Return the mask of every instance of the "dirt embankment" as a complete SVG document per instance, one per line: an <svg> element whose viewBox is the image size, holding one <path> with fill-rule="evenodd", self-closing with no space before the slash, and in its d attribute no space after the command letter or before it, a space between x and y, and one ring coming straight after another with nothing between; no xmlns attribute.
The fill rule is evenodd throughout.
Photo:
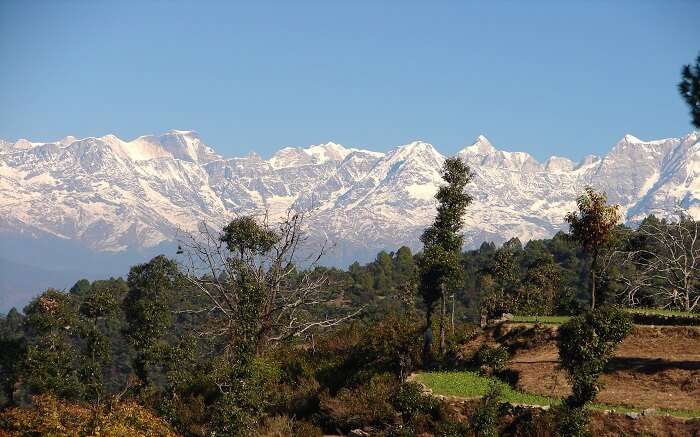
<svg viewBox="0 0 700 437"><path fill-rule="evenodd" d="M663 408L700 410L700 327L669 327L635 326L632 332L617 349L615 357L609 363L602 378L604 386L596 401L612 404L626 405L644 408ZM556 343L556 327L509 326L505 324L490 333L491 341L496 340L505 344L514 352L509 368L517 373L517 386L525 391L552 396L564 397L569 394L570 388L563 371L558 368L558 351Z"/></svg>

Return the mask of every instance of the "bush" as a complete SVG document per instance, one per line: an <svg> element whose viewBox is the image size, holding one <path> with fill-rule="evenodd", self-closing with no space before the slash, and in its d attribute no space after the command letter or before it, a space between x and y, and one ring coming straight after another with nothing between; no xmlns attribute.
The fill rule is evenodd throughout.
<svg viewBox="0 0 700 437"><path fill-rule="evenodd" d="M423 393L423 389L420 384L413 382L407 382L400 385L398 390L393 400L393 404L401 414L405 423L407 423L415 416L419 414L430 414L434 416L437 412L438 406L436 400L429 396Z"/></svg>
<svg viewBox="0 0 700 437"><path fill-rule="evenodd" d="M558 434L562 437L584 437L591 436L588 427L590 416L589 411L584 407L570 407L563 405L557 409L556 413L558 420L558 424L557 428Z"/></svg>
<svg viewBox="0 0 700 437"><path fill-rule="evenodd" d="M60 436L65 435L99 435L109 437L134 436L139 437L153 436L170 437L178 436L163 419L158 417L145 408L133 402L114 402L107 408L89 408L83 405L59 400L50 394L33 397L33 403L31 407L13 408L0 412L0 434L11 436L46 435Z"/></svg>
<svg viewBox="0 0 700 437"><path fill-rule="evenodd" d="M508 350L504 347L500 345L492 346L482 345L475 355L477 365L480 366L484 373L491 374L501 371L503 369L510 358Z"/></svg>
<svg viewBox="0 0 700 437"><path fill-rule="evenodd" d="M502 388L497 382L492 381L486 394L481 400L478 407L474 412L471 419L474 434L478 437L498 437L499 406L502 395Z"/></svg>
<svg viewBox="0 0 700 437"><path fill-rule="evenodd" d="M560 327L558 341L560 359L562 367L566 370L568 378L572 385L572 395L566 400L570 407L582 407L594 399L600 389L598 379L609 359L613 356L615 348L628 335L632 328L631 318L625 311L612 307L605 307L594 311L590 311L571 319Z"/></svg>
<svg viewBox="0 0 700 437"><path fill-rule="evenodd" d="M442 421L438 424L437 429L435 435L441 437L463 437L470 434L469 433L470 430L468 425L457 421L448 420Z"/></svg>
<svg viewBox="0 0 700 437"><path fill-rule="evenodd" d="M347 432L353 429L368 427L382 427L394 424L397 416L393 406L390 402L396 392L398 383L396 379L388 374L373 376L368 382L355 388L342 388L335 397L326 392L320 396L320 407L322 416L328 428L337 428Z"/></svg>
<svg viewBox="0 0 700 437"><path fill-rule="evenodd" d="M289 417L285 416L273 416L265 419L260 427L256 432L256 435L267 437L320 437L323 435L322 430L309 422L303 421L296 421Z"/></svg>

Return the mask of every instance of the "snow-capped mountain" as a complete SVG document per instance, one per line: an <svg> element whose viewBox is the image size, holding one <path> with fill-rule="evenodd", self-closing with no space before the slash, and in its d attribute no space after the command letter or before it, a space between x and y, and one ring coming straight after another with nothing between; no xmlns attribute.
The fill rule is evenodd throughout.
<svg viewBox="0 0 700 437"><path fill-rule="evenodd" d="M113 135L81 139L69 137L50 143L0 141L0 231L7 235L47 236L72 241L96 251L113 252L152 247L175 238L178 229L191 230L201 221L220 224L237 214L267 212L275 218L290 208L311 211L308 223L316 236L337 244L327 263L343 265L355 259L366 260L382 249L393 250L404 244L419 249L418 236L435 215L434 194L441 183L440 168L445 158L430 144L419 141L397 147L386 154L346 147L331 142L304 148L284 148L266 160L255 154L229 159L218 154L194 132L173 130L159 136L144 136L126 142ZM562 229L564 215L575 208L575 199L587 184L608 192L609 200L622 206L627 222L634 222L651 213L663 216L675 214L680 207L700 218L700 133L695 132L680 138L644 141L626 134L605 157L588 156L577 164L563 157L552 157L541 164L527 153L498 150L482 135L457 155L470 165L476 177L468 188L475 202L469 207L465 226L466 244L473 247L485 240L499 242L514 236L524 240L547 237ZM0 253L6 259L12 254Z"/></svg>

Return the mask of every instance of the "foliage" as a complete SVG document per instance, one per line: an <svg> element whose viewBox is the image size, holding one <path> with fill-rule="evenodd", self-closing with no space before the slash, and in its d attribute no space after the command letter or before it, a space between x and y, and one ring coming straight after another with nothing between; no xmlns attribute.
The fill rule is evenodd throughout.
<svg viewBox="0 0 700 437"><path fill-rule="evenodd" d="M477 408L474 412L471 419L473 430L476 437L498 437L499 404L502 397L502 389L500 385L493 381L490 384L486 393L482 398Z"/></svg>
<svg viewBox="0 0 700 437"><path fill-rule="evenodd" d="M172 291L179 285L180 277L179 271L175 262L163 256L157 256L147 263L132 267L127 280L129 291L122 305L128 327L125 331L125 336L137 352L133 365L137 376L143 385L149 383L148 366L159 364L163 362L163 355L162 340L172 322L170 303Z"/></svg>
<svg viewBox="0 0 700 437"><path fill-rule="evenodd" d="M690 112L692 119L692 123L695 127L700 128L700 54L693 65L685 65L682 70L682 81L678 84L679 92L690 108Z"/></svg>
<svg viewBox="0 0 700 437"><path fill-rule="evenodd" d="M415 382L406 382L400 385L394 398L393 403L396 408L401 414L405 422L409 422L411 418L419 414L427 414L436 415L438 408L437 402L431 397L423 392L423 387L419 384Z"/></svg>
<svg viewBox="0 0 700 437"><path fill-rule="evenodd" d="M483 369L485 369L487 374L492 374L501 370L505 367L510 357L508 350L504 347L500 345L491 346L487 345L482 345L477 352L475 358L478 365Z"/></svg>
<svg viewBox="0 0 700 437"><path fill-rule="evenodd" d="M395 411L390 401L393 397L398 387L398 382L392 375L376 375L366 383L352 389L348 388L341 389L335 397L327 393L322 394L320 398L320 409L328 421L340 429L347 432L353 429L365 427L383 427L393 424L395 419Z"/></svg>
<svg viewBox="0 0 700 437"><path fill-rule="evenodd" d="M90 408L82 404L63 401L49 395L34 396L32 408L22 408L16 407L0 412L0 430L5 431L7 436L48 435L97 435L109 437L134 436L141 436L145 437L156 436L166 437L178 435L165 421L143 407L132 401L118 401L111 403L108 407Z"/></svg>
<svg viewBox="0 0 700 437"><path fill-rule="evenodd" d="M619 205L608 206L606 193L598 193L590 187L586 187L585 192L577 200L578 212L569 212L565 218L569 225L571 238L579 242L585 251L591 255L591 308L595 308L596 300L596 278L598 257L601 251L610 243L613 238L612 230L620 220Z"/></svg>
<svg viewBox="0 0 700 437"><path fill-rule="evenodd" d="M582 407L594 400L600 388L598 379L608 361L613 356L616 346L628 335L632 327L630 316L625 312L613 307L603 307L596 311L590 311L571 319L559 328L558 346L561 365L567 372L567 376L572 385L572 393L566 403L574 408Z"/></svg>
<svg viewBox="0 0 700 437"><path fill-rule="evenodd" d="M433 224L426 229L421 236L421 241L424 245L424 252L419 264L420 277L419 290L426 308L426 335L424 347L424 362L430 361L429 352L432 341L431 320L435 304L439 299L441 303L440 312L440 351L443 356L446 351L445 335L446 331L446 294L448 290L453 290L460 280L462 271L459 265L459 256L463 243L463 237L460 233L463 225L463 215L473 198L463 191L473 177L469 168L460 158L447 158L443 166L442 177L447 184L440 187L435 197L438 201L437 214Z"/></svg>
<svg viewBox="0 0 700 437"><path fill-rule="evenodd" d="M590 410L584 406L575 407L564 404L557 408L555 412L557 417L557 431L560 437L586 437L591 435L589 430Z"/></svg>

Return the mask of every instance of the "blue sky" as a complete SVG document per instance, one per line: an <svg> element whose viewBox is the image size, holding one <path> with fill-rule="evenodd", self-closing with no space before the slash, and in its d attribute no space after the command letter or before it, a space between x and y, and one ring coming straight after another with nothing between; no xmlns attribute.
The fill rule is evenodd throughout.
<svg viewBox="0 0 700 437"><path fill-rule="evenodd" d="M683 135L691 130L687 109L676 91L681 66L692 61L700 51L700 1L587 1L583 2L509 1L474 2L458 1L256 1L238 2L120 1L0 1L0 138L49 140L71 135L82 137L114 133L124 139L174 128L197 130L204 140L225 155L241 155L254 150L265 156L284 146L314 144L331 141L383 151L418 138L429 141L444 153L453 153L483 133L501 148L528 151L541 160L552 153L577 159L588 153L603 153L627 132L646 139Z"/></svg>

